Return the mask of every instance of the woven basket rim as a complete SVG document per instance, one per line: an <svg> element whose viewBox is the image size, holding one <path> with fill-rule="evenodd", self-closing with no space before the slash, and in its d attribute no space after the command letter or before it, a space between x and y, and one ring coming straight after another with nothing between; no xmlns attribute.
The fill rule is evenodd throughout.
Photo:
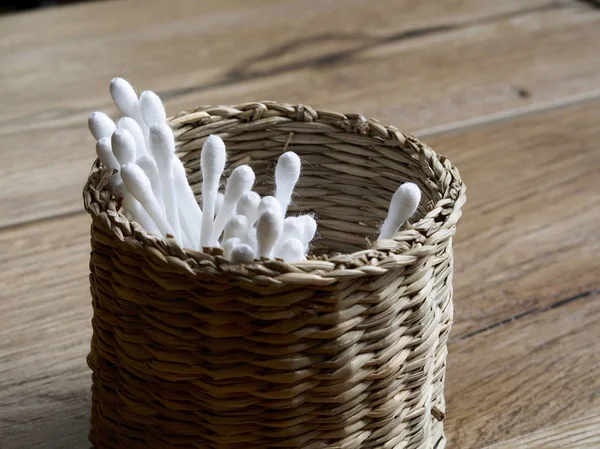
<svg viewBox="0 0 600 449"><path fill-rule="evenodd" d="M393 239L371 242L372 247L359 251L331 256L309 256L306 261L289 263L278 260L259 260L247 265L233 264L225 259L220 248L208 248L198 251L180 247L173 239L164 239L149 234L136 222L129 221L108 192L108 178L112 173L95 160L83 190L84 209L92 216L93 223L99 223L122 244L144 251L147 257L157 258L162 266L169 266L169 270L192 276L227 276L270 285L281 284L315 284L327 285L342 279L381 275L392 269L409 265L430 253L429 248L453 237L466 197L466 188L458 171L446 157L439 155L412 135L402 133L395 127L381 125L376 119L365 119L361 114L343 114L327 111L317 111L305 105L263 101L229 106L201 106L190 112L185 111L168 118L176 137L180 134L178 130L199 120L208 119L212 121L229 120L250 124L268 121L274 117L286 117L287 123L306 122L327 126L329 131L357 135L356 139L364 138L395 146L399 149L408 147L425 158L437 178L449 176L450 186L427 214L394 235Z"/></svg>

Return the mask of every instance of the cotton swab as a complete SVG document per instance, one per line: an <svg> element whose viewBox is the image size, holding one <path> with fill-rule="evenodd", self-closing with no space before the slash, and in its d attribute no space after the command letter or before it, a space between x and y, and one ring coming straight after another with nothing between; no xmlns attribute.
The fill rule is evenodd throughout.
<svg viewBox="0 0 600 449"><path fill-rule="evenodd" d="M141 168L134 163L128 163L121 166L121 177L126 188L140 203L144 207L163 235L175 235L174 231L160 207L158 202L152 192L151 183Z"/></svg>
<svg viewBox="0 0 600 449"><path fill-rule="evenodd" d="M144 132L138 123L133 118L129 117L122 117L117 123L117 128L125 129L130 132L134 139L136 144L136 156L139 157L143 155L151 155L147 147L146 142L145 136Z"/></svg>
<svg viewBox="0 0 600 449"><path fill-rule="evenodd" d="M302 235L300 239L303 244L308 245L313 239L316 233L317 228L317 224L314 218L310 215L301 215L296 218L301 225L303 229Z"/></svg>
<svg viewBox="0 0 600 449"><path fill-rule="evenodd" d="M282 242L292 238L302 240L304 232L304 227L302 222L296 217L289 217L284 219L282 235L281 234L280 242Z"/></svg>
<svg viewBox="0 0 600 449"><path fill-rule="evenodd" d="M174 188L176 196L177 205L180 215L180 224L182 228L182 233L188 235L192 243L192 249L200 249L201 222L203 214L195 198L195 196L188 182L184 166L177 157L173 154L173 170Z"/></svg>
<svg viewBox="0 0 600 449"><path fill-rule="evenodd" d="M111 141L111 137L102 137L96 144L96 153L98 158L105 167L111 170L119 170L120 166L112 151Z"/></svg>
<svg viewBox="0 0 600 449"><path fill-rule="evenodd" d="M261 200L259 194L253 191L250 191L243 194L240 198L237 204L236 209L236 214L246 216L248 220L249 226L252 226L258 218L258 207Z"/></svg>
<svg viewBox="0 0 600 449"><path fill-rule="evenodd" d="M215 203L215 218L219 213L223 204L224 200L224 195L222 192L218 192L217 195Z"/></svg>
<svg viewBox="0 0 600 449"><path fill-rule="evenodd" d="M257 231L256 227L251 227L247 230L245 238L245 243L252 247L255 252L258 250Z"/></svg>
<svg viewBox="0 0 600 449"><path fill-rule="evenodd" d="M167 220L171 223L175 238L180 243L182 239L179 215L177 208L177 201L175 193L173 167L175 148L173 134L169 126L164 123L154 125L150 128L149 135L149 140L151 151L156 160L159 170L163 201L165 206Z"/></svg>
<svg viewBox="0 0 600 449"><path fill-rule="evenodd" d="M131 215L133 219L139 223L146 232L154 234L158 236L164 237L148 213L126 188L123 182L117 174L109 179L115 179L115 182L111 183L111 192L115 198L121 198L123 208Z"/></svg>
<svg viewBox="0 0 600 449"><path fill-rule="evenodd" d="M117 77L112 79L110 86L110 94L114 103L123 114L132 118L137 121L140 126L144 129L145 125L141 115L139 103L137 95L131 84L122 78Z"/></svg>
<svg viewBox="0 0 600 449"><path fill-rule="evenodd" d="M278 160L275 170L275 182L276 184L275 197L280 204L282 215L284 218L287 211L295 185L298 180L300 175L301 163L300 159L296 153L290 151L281 155Z"/></svg>
<svg viewBox="0 0 600 449"><path fill-rule="evenodd" d="M225 241L229 240L230 238L237 237L243 239L245 239L248 228L248 222L245 216L240 215L236 215L230 219L225 227L222 240ZM206 211L204 211L204 215L206 215Z"/></svg>
<svg viewBox="0 0 600 449"><path fill-rule="evenodd" d="M158 95L151 91L143 91L139 98L139 105L142 117L145 123L149 128L156 124L164 124L166 121L166 114L164 106Z"/></svg>
<svg viewBox="0 0 600 449"><path fill-rule="evenodd" d="M121 166L128 163L136 161L136 148L133 136L126 130L117 128L112 135L111 140L112 152Z"/></svg>
<svg viewBox="0 0 600 449"><path fill-rule="evenodd" d="M231 253L235 246L239 245L239 244L243 243L241 239L236 237L232 237L234 238L230 238L222 244L223 251L223 255L227 260L231 260Z"/></svg>
<svg viewBox="0 0 600 449"><path fill-rule="evenodd" d="M248 245L243 243L234 247L231 253L231 263L249 263L254 260L255 254L252 248Z"/></svg>
<svg viewBox="0 0 600 449"><path fill-rule="evenodd" d="M211 246L218 237L213 234L213 220L215 209L215 204L221 175L224 169L226 158L226 151L224 143L221 138L215 135L209 135L203 146L201 154L201 168L203 179L202 189L203 203L203 216L201 230L201 247Z"/></svg>
<svg viewBox="0 0 600 449"><path fill-rule="evenodd" d="M116 127L113 121L105 114L101 112L94 112L88 116L88 126L91 133L96 140L99 140L106 137L110 137L114 131Z"/></svg>
<svg viewBox="0 0 600 449"><path fill-rule="evenodd" d="M281 207L279 201L275 197L271 196L266 196L261 199L259 204L258 211L259 216L268 210L272 210L277 212L277 213L281 214Z"/></svg>
<svg viewBox="0 0 600 449"><path fill-rule="evenodd" d="M150 181L152 188L153 193L162 209L165 210L164 203L162 197L161 182L158 167L155 160L150 156L146 154L137 157L136 163L144 172Z"/></svg>
<svg viewBox="0 0 600 449"><path fill-rule="evenodd" d="M401 185L394 194L390 203L387 216L381 228L378 240L389 239L397 232L404 222L414 214L420 202L421 196L420 190L416 184L407 182Z"/></svg>
<svg viewBox="0 0 600 449"><path fill-rule="evenodd" d="M233 214L235 210L237 203L241 196L252 188L255 180L255 175L252 169L247 165L241 165L232 172L226 184L223 203L213 225L213 233L214 239L218 239L226 224Z"/></svg>
<svg viewBox="0 0 600 449"><path fill-rule="evenodd" d="M259 257L270 258L274 247L281 235L283 226L283 220L280 212L272 209L269 209L261 214L257 222L256 228L257 232L258 251Z"/></svg>
<svg viewBox="0 0 600 449"><path fill-rule="evenodd" d="M274 255L276 258L280 258L287 262L296 262L304 260L304 249L305 245L297 238L291 238L283 241L275 250Z"/></svg>

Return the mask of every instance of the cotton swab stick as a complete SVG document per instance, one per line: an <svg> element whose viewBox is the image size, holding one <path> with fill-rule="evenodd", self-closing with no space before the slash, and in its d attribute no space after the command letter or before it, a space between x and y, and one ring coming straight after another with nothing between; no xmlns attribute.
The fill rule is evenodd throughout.
<svg viewBox="0 0 600 449"><path fill-rule="evenodd" d="M280 245L275 249L274 255L276 258L280 258L287 262L296 262L304 260L304 245L299 239L295 238L291 238L286 240Z"/></svg>
<svg viewBox="0 0 600 449"><path fill-rule="evenodd" d="M414 214L420 202L421 196L420 190L416 184L408 182L400 186L393 195L388 211L388 214L381 228L378 240L389 239L397 232L404 222Z"/></svg>
<svg viewBox="0 0 600 449"><path fill-rule="evenodd" d="M222 192L218 192L217 195L215 203L215 218L219 213L224 201L224 195Z"/></svg>
<svg viewBox="0 0 600 449"><path fill-rule="evenodd" d="M149 128L156 124L161 124L166 122L166 114L164 106L157 94L151 91L143 91L139 98L139 105L142 117L145 123Z"/></svg>
<svg viewBox="0 0 600 449"><path fill-rule="evenodd" d="M188 182L184 166L177 157L173 154L173 166L174 188L176 196L177 205L180 215L180 222L182 229L182 233L187 234L192 244L192 248L196 250L200 248L200 241L202 216L202 212L195 198L195 196Z"/></svg>
<svg viewBox="0 0 600 449"><path fill-rule="evenodd" d="M120 170L120 165L112 152L111 139L110 137L102 137L96 144L96 153L98 158L105 167L111 170Z"/></svg>
<svg viewBox="0 0 600 449"><path fill-rule="evenodd" d="M144 207L163 235L175 235L173 229L167 220L157 201L152 192L151 183L141 168L134 163L128 163L121 166L121 177L126 188L140 203Z"/></svg>
<svg viewBox="0 0 600 449"><path fill-rule="evenodd" d="M203 214L201 232L201 247L211 246L218 237L213 234L213 220L215 209L215 204L221 175L224 169L226 158L226 151L224 143L221 138L215 135L209 135L203 146L201 154L201 168L203 179L202 189L203 203Z"/></svg>
<svg viewBox="0 0 600 449"><path fill-rule="evenodd" d="M152 188L153 193L162 209L164 212L165 208L164 203L162 197L161 182L158 167L155 160L147 154L142 155L137 157L136 163L144 172L150 181Z"/></svg>
<svg viewBox="0 0 600 449"><path fill-rule="evenodd" d="M117 128L124 129L130 132L134 139L136 144L136 155L138 158L143 155L147 155L150 156L150 153L147 147L146 142L145 136L144 132L138 123L133 118L129 117L122 117L117 123Z"/></svg>
<svg viewBox="0 0 600 449"><path fill-rule="evenodd" d="M120 165L122 166L127 163L134 162L136 158L136 148L133 136L127 131L123 129L117 128L112 135L111 140L111 144L113 153Z"/></svg>
<svg viewBox="0 0 600 449"><path fill-rule="evenodd" d="M234 247L231 253L231 263L250 263L254 260L255 254L252 248L248 245L243 243Z"/></svg>
<svg viewBox="0 0 600 449"><path fill-rule="evenodd" d="M114 131L116 127L113 121L105 114L101 112L94 112L88 116L88 126L91 133L96 140L99 140L105 137L110 137Z"/></svg>
<svg viewBox="0 0 600 449"><path fill-rule="evenodd" d="M165 207L167 220L172 226L175 238L178 242L182 242L181 230L174 184L174 177L173 168L175 147L173 135L172 131L166 123L153 125L150 129L149 134L149 140L151 151L156 160L159 171L163 200Z"/></svg>
<svg viewBox="0 0 600 449"><path fill-rule="evenodd" d="M272 209L269 209L262 213L259 218L256 225L258 246L258 253L260 257L270 258L274 247L281 235L283 227L283 219L280 212Z"/></svg>
<svg viewBox="0 0 600 449"><path fill-rule="evenodd" d="M284 218L290 202L294 187L298 180L300 175L301 163L300 159L296 153L289 151L279 157L275 170L275 182L276 184L275 197L280 204L282 215Z"/></svg>
<svg viewBox="0 0 600 449"><path fill-rule="evenodd" d="M248 220L249 226L252 226L258 217L258 207L261 200L259 194L253 191L250 191L243 194L240 198L237 204L236 209L236 214L246 216Z"/></svg>
<svg viewBox="0 0 600 449"><path fill-rule="evenodd" d="M131 84L122 78L117 77L112 79L110 86L110 94L114 103L123 114L132 118L137 121L140 126L144 129L145 125L141 115L139 103L137 95Z"/></svg>
<svg viewBox="0 0 600 449"><path fill-rule="evenodd" d="M115 198L121 198L123 208L132 216L133 220L139 223L146 232L154 234L161 237L164 237L150 216L140 203L136 200L126 188L119 175L118 174L108 179L110 180L115 179L115 182L111 183L111 192Z"/></svg>
<svg viewBox="0 0 600 449"><path fill-rule="evenodd" d="M268 210L272 210L275 211L281 215L281 207L279 201L275 197L271 196L266 196L261 199L259 204L258 211L259 216ZM283 221L283 214L282 219Z"/></svg>
<svg viewBox="0 0 600 449"><path fill-rule="evenodd" d="M241 239L245 239L248 228L248 223L246 217L241 215L237 215L232 217L225 227L222 240L225 241L229 240L230 238L237 237ZM204 211L204 215L206 215L206 211Z"/></svg>
<svg viewBox="0 0 600 449"><path fill-rule="evenodd" d="M227 182L225 189L223 204L213 224L213 234L215 239L218 239L226 224L234 213L237 203L241 196L252 188L255 180L255 175L252 169L247 165L241 165L232 172Z"/></svg>
<svg viewBox="0 0 600 449"><path fill-rule="evenodd" d="M231 253L235 246L239 245L239 244L243 243L241 239L236 237L232 237L234 238L230 238L222 244L223 251L223 255L226 260L231 260Z"/></svg>

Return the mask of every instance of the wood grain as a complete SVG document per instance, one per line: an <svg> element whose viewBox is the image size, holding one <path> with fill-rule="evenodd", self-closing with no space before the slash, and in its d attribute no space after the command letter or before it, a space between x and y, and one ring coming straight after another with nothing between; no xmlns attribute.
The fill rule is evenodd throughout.
<svg viewBox="0 0 600 449"><path fill-rule="evenodd" d="M451 448L476 449L600 412L600 358L597 347L600 341L599 252L597 175L600 163L598 148L600 101L593 101L438 136L429 143L456 162L469 187L469 202L456 239L455 311L456 321L451 338L447 386L448 412L446 426ZM90 307L87 277L89 242L89 219L84 213L0 230L0 404L0 445L7 449L28 448L85 447L90 380L84 357L88 352ZM599 430L588 429L589 438L598 438Z"/></svg>
<svg viewBox="0 0 600 449"><path fill-rule="evenodd" d="M67 213L81 209L80 191L93 157L93 143L85 128L86 115L97 108L113 113L106 86L113 75L124 75L141 88L154 88L164 95L168 109L174 112L205 103L232 103L266 98L307 104L332 110L360 112L408 131L427 128L500 111L513 110L577 94L594 93L600 81L600 55L595 44L600 36L600 13L579 2L543 0L522 1L454 0L429 4L425 2L351 0L341 8L334 2L275 2L207 1L184 0L173 4L160 2L143 8L144 14L129 13L142 3L118 1L68 7L0 19L0 96L3 102L0 117L0 164L4 169L0 184L0 227ZM43 34L28 33L27 29L43 29Z"/></svg>
<svg viewBox="0 0 600 449"><path fill-rule="evenodd" d="M592 449L600 447L600 415L596 414L582 419L575 420L551 427L543 429L537 432L497 444L490 446L485 449Z"/></svg>

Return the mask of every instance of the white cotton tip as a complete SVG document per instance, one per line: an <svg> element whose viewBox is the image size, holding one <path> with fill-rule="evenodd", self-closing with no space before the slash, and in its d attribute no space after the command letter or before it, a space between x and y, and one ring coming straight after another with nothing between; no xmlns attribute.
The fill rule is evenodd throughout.
<svg viewBox="0 0 600 449"><path fill-rule="evenodd" d="M243 243L241 239L237 237L233 237L224 242L222 246L224 258L227 260L231 260L231 253L234 248L240 244Z"/></svg>
<svg viewBox="0 0 600 449"><path fill-rule="evenodd" d="M301 261L305 259L304 252L304 245L299 239L295 238L291 238L286 240L285 240L280 244L277 247L274 252L274 257L282 259L287 262L296 262Z"/></svg>
<svg viewBox="0 0 600 449"><path fill-rule="evenodd" d="M98 158L103 165L107 168L111 170L119 170L120 166L112 151L111 141L111 137L104 137L99 139L96 145L96 153Z"/></svg>
<svg viewBox="0 0 600 449"><path fill-rule="evenodd" d="M110 137L114 131L116 127L113 121L105 114L101 112L92 112L88 117L88 126L91 133L96 140L99 140L106 137Z"/></svg>
<svg viewBox="0 0 600 449"><path fill-rule="evenodd" d="M149 134L149 140L151 152L160 167L160 165L165 163L172 164L171 157L175 152L175 139L171 128L165 123L160 124L156 124L150 127Z"/></svg>
<svg viewBox="0 0 600 449"><path fill-rule="evenodd" d="M142 117L146 125L150 127L156 124L161 124L166 122L166 114L164 106L157 94L151 91L143 91L139 98L139 105Z"/></svg>
<svg viewBox="0 0 600 449"><path fill-rule="evenodd" d="M401 185L394 194L390 203L388 214L381 228L378 240L389 239L397 232L404 222L414 214L420 202L421 196L420 190L416 184L408 182Z"/></svg>
<svg viewBox="0 0 600 449"><path fill-rule="evenodd" d="M283 216L281 213L281 207L279 201L275 197L271 196L265 196L260 201L258 209L258 213L259 217L265 212L269 210L273 211Z"/></svg>
<svg viewBox="0 0 600 449"><path fill-rule="evenodd" d="M268 209L259 216L256 227L257 232L258 254L260 257L269 258L272 256L272 252L281 235L283 228L283 220L279 211Z"/></svg>
<svg viewBox="0 0 600 449"><path fill-rule="evenodd" d="M250 191L243 194L240 198L237 204L236 209L236 214L246 216L248 220L250 226L252 226L258 217L258 209L261 199L259 194L253 191Z"/></svg>
<svg viewBox="0 0 600 449"><path fill-rule="evenodd" d="M126 130L117 128L112 135L111 140L111 144L113 153L120 165L122 166L128 163L134 162L136 158L136 148L135 141L132 135Z"/></svg>
<svg viewBox="0 0 600 449"><path fill-rule="evenodd" d="M137 94L131 84L122 78L115 77L111 82L110 87L110 94L114 103L117 107L125 116L129 116L137 120L141 119L139 104Z"/></svg>
<svg viewBox="0 0 600 449"><path fill-rule="evenodd" d="M255 259L255 254L252 248L248 245L243 243L234 247L231 253L231 263L250 263Z"/></svg>
<svg viewBox="0 0 600 449"><path fill-rule="evenodd" d="M226 184L223 203L217 215L213 225L213 231L214 239L218 239L226 224L233 214L241 196L252 188L255 180L255 176L253 171L248 165L243 165L236 168L231 174Z"/></svg>
<svg viewBox="0 0 600 449"><path fill-rule="evenodd" d="M275 185L276 183L275 197L280 204L282 214L284 217L290 202L293 190L300 176L301 163L300 159L296 153L290 151L281 155L275 169Z"/></svg>
<svg viewBox="0 0 600 449"><path fill-rule="evenodd" d="M245 238L248 228L248 223L246 217L240 215L236 215L230 219L225 227L222 240L225 241L229 240L231 238L235 237L243 239ZM206 214L205 210L203 214Z"/></svg>
<svg viewBox="0 0 600 449"><path fill-rule="evenodd" d="M202 148L201 155L201 168L203 179L202 189L203 205L203 217L201 231L201 247L205 247L213 245L218 236L213 234L213 218L215 214L215 208L216 200L220 178L225 166L226 158L226 151L224 143L222 139L215 135L210 135L206 140Z"/></svg>
<svg viewBox="0 0 600 449"><path fill-rule="evenodd" d="M141 168L132 162L121 166L121 177L126 188L140 203L144 207L163 235L175 235L173 230L166 218L157 201L153 194L150 181Z"/></svg>
<svg viewBox="0 0 600 449"><path fill-rule="evenodd" d="M302 241L304 233L304 227L302 221L297 218L299 217L289 217L284 220L282 235L280 239L281 242L292 238L297 239Z"/></svg>
<svg viewBox="0 0 600 449"><path fill-rule="evenodd" d="M257 230L255 227L249 227L247 231L246 236L244 240L245 243L252 247L256 254L257 250L258 252Z"/></svg>
<svg viewBox="0 0 600 449"><path fill-rule="evenodd" d="M224 195L222 192L218 192L217 195L215 203L215 218L219 213L223 204L224 200Z"/></svg>
<svg viewBox="0 0 600 449"><path fill-rule="evenodd" d="M314 218L310 215L302 215L296 218L302 227L302 236L300 239L303 244L307 245L311 242L314 237L316 233L317 228L317 224Z"/></svg>
<svg viewBox="0 0 600 449"><path fill-rule="evenodd" d="M153 193L162 209L164 210L164 205L162 197L161 182L158 167L155 160L150 156L146 154L140 156L136 159L136 163L144 172L150 181Z"/></svg>
<svg viewBox="0 0 600 449"><path fill-rule="evenodd" d="M151 155L147 147L144 132L140 126L137 121L130 117L122 117L117 123L117 128L124 129L128 131L133 137L135 141L136 145L136 156L139 157L143 155Z"/></svg>

